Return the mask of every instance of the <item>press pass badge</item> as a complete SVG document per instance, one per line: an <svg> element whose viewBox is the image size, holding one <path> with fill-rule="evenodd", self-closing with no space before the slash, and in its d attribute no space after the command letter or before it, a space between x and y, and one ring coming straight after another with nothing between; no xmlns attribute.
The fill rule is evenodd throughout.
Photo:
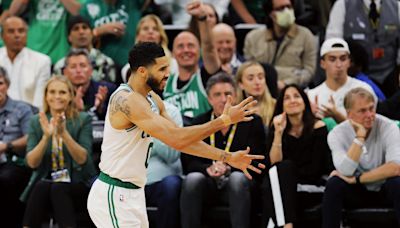
<svg viewBox="0 0 400 228"><path fill-rule="evenodd" d="M53 182L65 182L70 183L71 181L71 179L67 169L61 169L63 170L58 170L51 173L51 175Z"/></svg>

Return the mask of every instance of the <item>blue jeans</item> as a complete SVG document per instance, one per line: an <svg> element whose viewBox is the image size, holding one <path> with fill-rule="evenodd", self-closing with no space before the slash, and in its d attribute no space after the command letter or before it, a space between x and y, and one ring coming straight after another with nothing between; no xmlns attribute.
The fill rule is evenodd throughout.
<svg viewBox="0 0 400 228"><path fill-rule="evenodd" d="M181 222L183 228L200 228L201 224L202 214L204 206L210 207L216 204L221 205L229 205L232 228L245 228L250 227L251 199L251 184L252 182L247 179L242 172L234 171L229 177L228 183L221 189L218 189L214 179L198 172L189 173L186 177L183 182L181 198ZM217 202L211 205L204 205L205 202Z"/></svg>
<svg viewBox="0 0 400 228"><path fill-rule="evenodd" d="M145 189L146 203L149 206L158 206L157 228L176 228L180 227L179 220L179 207L180 203L179 203L181 187L182 180L180 176L174 175L166 177L160 181L149 185L146 185Z"/></svg>

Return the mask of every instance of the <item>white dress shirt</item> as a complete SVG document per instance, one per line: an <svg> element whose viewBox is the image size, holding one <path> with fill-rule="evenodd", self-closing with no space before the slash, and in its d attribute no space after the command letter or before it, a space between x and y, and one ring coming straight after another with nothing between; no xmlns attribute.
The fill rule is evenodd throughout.
<svg viewBox="0 0 400 228"><path fill-rule="evenodd" d="M5 68L10 79L10 86L8 90L8 95L15 100L21 100L39 108L42 109L43 105L44 89L46 82L50 77L51 69L51 61L48 56L25 47L18 53L13 62L9 59L6 48L5 46L0 49L0 66Z"/></svg>

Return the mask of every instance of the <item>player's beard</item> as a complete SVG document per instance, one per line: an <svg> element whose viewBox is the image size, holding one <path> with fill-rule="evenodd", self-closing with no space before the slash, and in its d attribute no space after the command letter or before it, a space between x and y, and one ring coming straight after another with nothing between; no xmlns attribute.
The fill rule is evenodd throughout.
<svg viewBox="0 0 400 228"><path fill-rule="evenodd" d="M146 83L154 92L158 94L162 94L162 88L161 90L160 85L161 83L157 81L155 77L154 76L150 74L146 82Z"/></svg>

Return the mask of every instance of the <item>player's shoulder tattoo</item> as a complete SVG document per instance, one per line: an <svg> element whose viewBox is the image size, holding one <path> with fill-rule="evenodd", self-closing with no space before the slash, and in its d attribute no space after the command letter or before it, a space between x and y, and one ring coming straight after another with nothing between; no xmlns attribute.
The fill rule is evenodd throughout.
<svg viewBox="0 0 400 228"><path fill-rule="evenodd" d="M128 105L128 100L125 96L118 94L112 99L111 103L110 114L114 114L120 111L129 116L131 113L130 109Z"/></svg>

